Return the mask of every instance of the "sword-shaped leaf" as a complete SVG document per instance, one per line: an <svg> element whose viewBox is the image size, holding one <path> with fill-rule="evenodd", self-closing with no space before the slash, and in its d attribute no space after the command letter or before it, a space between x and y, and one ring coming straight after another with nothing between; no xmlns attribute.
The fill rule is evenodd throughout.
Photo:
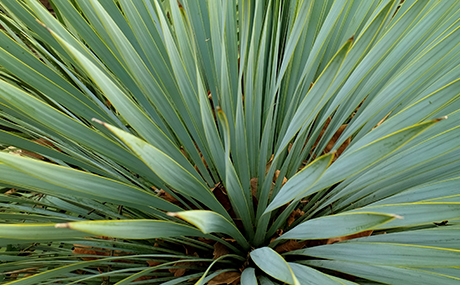
<svg viewBox="0 0 460 285"><path fill-rule="evenodd" d="M130 147L145 164L167 184L179 192L192 197L198 200L210 208L226 217L230 217L228 214L212 193L203 180L198 174L194 175L181 165L166 154L157 148L139 138L124 131L108 124L104 124L104 125Z"/></svg>
<svg viewBox="0 0 460 285"><path fill-rule="evenodd" d="M190 211L185 211L174 213L169 213L170 216L176 216L181 218L194 225L199 228L202 232L206 234L211 233L223 233L228 235L235 239L238 243L249 250L250 246L246 239L236 227L234 223L231 222L225 218L223 216L211 211L201 210L192 210Z"/></svg>
<svg viewBox="0 0 460 285"><path fill-rule="evenodd" d="M315 184L324 173L334 157L334 153L330 153L316 159L300 171L286 182L286 183L268 206L264 213L267 213L295 199L296 200L302 198L307 191Z"/></svg>
<svg viewBox="0 0 460 285"><path fill-rule="evenodd" d="M349 213L345 213L308 220L298 225L279 237L278 239L298 239L302 240L315 239L324 239L349 235L373 229L396 218L402 218L395 215L369 212L362 212Z"/></svg>
<svg viewBox="0 0 460 285"><path fill-rule="evenodd" d="M56 224L55 227L59 229L66 228L82 232L96 236L107 236L128 239L145 239L162 238L188 236L203 236L203 233L192 227L168 221L150 220L144 219L146 220L112 220L90 221L64 223Z"/></svg>

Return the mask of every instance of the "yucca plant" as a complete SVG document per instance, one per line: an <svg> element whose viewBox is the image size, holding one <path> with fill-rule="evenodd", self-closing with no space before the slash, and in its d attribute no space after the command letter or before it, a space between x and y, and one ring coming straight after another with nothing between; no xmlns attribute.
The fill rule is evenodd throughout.
<svg viewBox="0 0 460 285"><path fill-rule="evenodd" d="M0 190L0 279L8 284L165 284L458 284L460 279L460 93L460 1L250 0L58 0L52 1L52 14L37 0L1 0L0 5L0 125Z"/></svg>

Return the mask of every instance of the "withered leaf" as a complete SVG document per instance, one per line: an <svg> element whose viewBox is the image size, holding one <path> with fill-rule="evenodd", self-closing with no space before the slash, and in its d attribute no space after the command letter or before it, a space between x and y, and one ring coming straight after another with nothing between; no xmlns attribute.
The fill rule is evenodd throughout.
<svg viewBox="0 0 460 285"><path fill-rule="evenodd" d="M301 242L294 240L288 240L288 241L280 245L275 248L275 251L281 254L282 253L291 251L304 248L308 241L299 241Z"/></svg>
<svg viewBox="0 0 460 285"><path fill-rule="evenodd" d="M214 250L213 255L215 260L216 259L220 257L230 253L229 249L226 246L219 242L216 242L214 245Z"/></svg>
<svg viewBox="0 0 460 285"><path fill-rule="evenodd" d="M297 209L292 212L291 213L287 220L287 221L288 226L292 226L291 225L296 219L305 214L302 210L298 209Z"/></svg>
<svg viewBox="0 0 460 285"><path fill-rule="evenodd" d="M337 242L353 239L361 237L365 237L370 236L373 232L373 230L367 230L369 231L365 231L358 233L354 234L345 236L332 238L328 239L326 244L331 244Z"/></svg>
<svg viewBox="0 0 460 285"><path fill-rule="evenodd" d="M193 263L191 262L182 262L180 263L176 263L174 264L174 268L170 268L169 271L169 272L174 273L175 278L176 277L180 277L184 275L186 273L187 269L185 268L176 268L176 266L182 266L193 265Z"/></svg>
<svg viewBox="0 0 460 285"><path fill-rule="evenodd" d="M279 177L280 171L278 170L276 170L273 178L273 182L276 183L276 182ZM287 178L285 177L283 177L283 180L282 185L283 185L287 182Z"/></svg>
<svg viewBox="0 0 460 285"><path fill-rule="evenodd" d="M255 178L255 177L250 180L251 189L251 193L254 199L255 198L257 197L257 192L258 178Z"/></svg>
<svg viewBox="0 0 460 285"><path fill-rule="evenodd" d="M207 283L209 285L217 285L228 284L232 284L240 279L241 274L240 272L232 271L226 271L228 272L224 272L216 276Z"/></svg>

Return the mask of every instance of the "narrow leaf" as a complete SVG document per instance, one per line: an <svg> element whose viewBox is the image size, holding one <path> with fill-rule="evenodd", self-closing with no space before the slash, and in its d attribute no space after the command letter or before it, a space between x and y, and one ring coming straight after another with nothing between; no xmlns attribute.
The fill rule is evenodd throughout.
<svg viewBox="0 0 460 285"><path fill-rule="evenodd" d="M381 243L373 242L366 243L349 241L345 243L336 243L327 245L312 247L295 251L289 253L328 259L354 262L358 260L363 263L379 265L400 266L442 267L447 267L460 266L460 250L456 250L443 248L402 244Z"/></svg>
<svg viewBox="0 0 460 285"><path fill-rule="evenodd" d="M320 271L307 266L302 265L297 263L289 262L289 265L298 279L301 284L322 285L347 285L358 284L353 282L323 273Z"/></svg>
<svg viewBox="0 0 460 285"><path fill-rule="evenodd" d="M123 142L127 144L149 168L169 185L176 190L184 194L195 198L217 212L229 218L229 216L223 207L214 196L201 177L195 172L195 176L191 173L180 164L160 150L139 138L124 131L108 124L104 124L107 128L120 138Z"/></svg>
<svg viewBox="0 0 460 285"><path fill-rule="evenodd" d="M454 285L458 284L460 280L457 276L450 276L447 274L437 274L423 269L425 268L413 268L394 266L374 265L355 262L350 262L330 260L310 260L303 263L316 267L320 267L357 276L386 284L399 284L403 285L408 284L433 285L433 284ZM454 267L453 270L460 271Z"/></svg>
<svg viewBox="0 0 460 285"><path fill-rule="evenodd" d="M319 179L324 173L334 157L334 153L329 153L318 158L312 162L287 181L286 183L268 206L264 213L267 213L293 200L302 198L304 193L308 191Z"/></svg>
<svg viewBox="0 0 460 285"><path fill-rule="evenodd" d="M162 238L188 236L204 236L201 232L192 227L167 221L150 220L144 219L146 220L107 220L97 221L75 222L56 224L57 229L67 228L87 233L96 236L108 236L117 238L134 239L143 239Z"/></svg>
<svg viewBox="0 0 460 285"><path fill-rule="evenodd" d="M120 204L137 205L145 207L146 203L153 207L171 211L176 211L179 207L160 198L154 194L128 184L89 173L30 158L18 156L11 154L0 152L0 160L4 165L0 164L0 168L9 171L8 167L20 172L27 174L22 182L7 177L0 180L1 181L11 181L17 185L29 185L37 180L44 181L43 188L40 189L41 184L30 185L46 192L54 190L58 186L62 189L66 189L64 194L68 194L85 197L85 194L106 201L115 201ZM47 184L51 184L50 189L46 188Z"/></svg>
<svg viewBox="0 0 460 285"><path fill-rule="evenodd" d="M35 241L40 240L65 240L84 237L88 236L88 234L74 231L64 228L55 228L55 224L43 223L32 223L26 224L22 223L20 224L0 224L0 238L27 240Z"/></svg>
<svg viewBox="0 0 460 285"><path fill-rule="evenodd" d="M436 119L421 123L401 130L381 138L358 148L354 145L338 158L327 170L320 180L311 188L303 195L308 195L314 193L356 174L368 168L396 151L401 147L410 141L419 134L436 123L440 121L440 119Z"/></svg>
<svg viewBox="0 0 460 285"><path fill-rule="evenodd" d="M356 212L354 213L345 213L308 220L298 225L279 237L278 239L299 239L303 240L314 239L324 239L349 235L376 228L378 226L386 223L398 217L394 215L368 212Z"/></svg>
<svg viewBox="0 0 460 285"><path fill-rule="evenodd" d="M460 202L420 202L416 203L407 203L372 206L365 207L354 211L371 211L377 213L390 213L402 216L405 219L396 219L388 222L388 223L378 226L379 229L424 225L442 221L456 219L460 218Z"/></svg>
<svg viewBox="0 0 460 285"><path fill-rule="evenodd" d="M185 211L174 213L169 213L170 216L176 216L181 218L194 225L199 228L202 232L206 234L211 233L223 233L228 235L235 239L238 243L247 249L251 248L249 244L241 233L236 227L234 223L229 221L221 215L211 211L201 210L194 210L190 211Z"/></svg>

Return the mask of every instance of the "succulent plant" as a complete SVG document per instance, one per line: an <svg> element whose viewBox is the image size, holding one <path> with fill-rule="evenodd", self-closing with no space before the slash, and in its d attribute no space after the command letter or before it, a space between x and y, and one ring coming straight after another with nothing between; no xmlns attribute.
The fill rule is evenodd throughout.
<svg viewBox="0 0 460 285"><path fill-rule="evenodd" d="M10 284L321 284L458 284L460 277L460 57L460 1L247 0L111 0L52 0L51 12L37 0L0 1L0 145L0 280Z"/></svg>

